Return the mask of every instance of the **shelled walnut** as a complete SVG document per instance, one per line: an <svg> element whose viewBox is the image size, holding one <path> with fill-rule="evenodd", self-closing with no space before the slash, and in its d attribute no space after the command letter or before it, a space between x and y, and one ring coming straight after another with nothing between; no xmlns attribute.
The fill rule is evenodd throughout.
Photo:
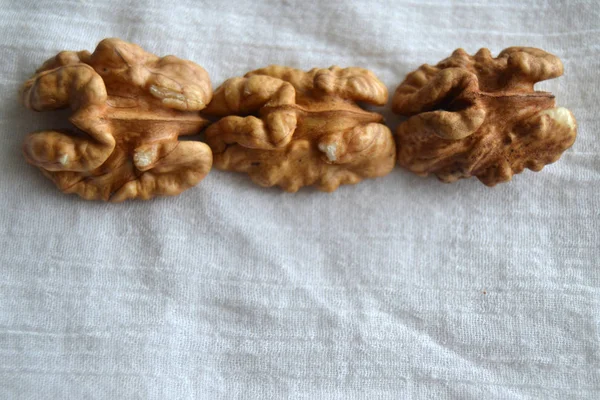
<svg viewBox="0 0 600 400"><path fill-rule="evenodd" d="M212 166L212 153L205 143L177 140L178 136L197 133L210 122L197 113L210 102L212 95L210 80L205 70L194 63L170 56L160 58L143 50L139 46L116 39L106 39L100 42L93 53L64 51L44 63L34 76L25 83L22 90L22 100L26 107L36 111L44 111L70 107L74 111L69 121L78 129L71 131L43 131L30 134L24 142L24 153L27 161L36 166L64 192L77 194L86 199L118 201L134 198L148 199L157 195L175 195L195 185L206 176Z"/></svg>
<svg viewBox="0 0 600 400"><path fill-rule="evenodd" d="M525 167L537 171L557 160L575 141L577 125L573 114L565 108L555 108L555 99L551 93L533 91L536 82L560 76L563 72L563 65L557 57L539 49L523 47L510 47L501 52L497 58L492 58L488 49L482 49L471 57L461 48L435 66L424 65L407 76L397 89L393 98L393 111L411 117L399 126L396 134L398 147L398 164L420 175L434 174L441 180L447 182L474 176L488 186L510 180L513 174L521 173Z"/></svg>
<svg viewBox="0 0 600 400"><path fill-rule="evenodd" d="M381 123L383 117L378 113L366 111L357 105L357 101L383 106L387 100L387 89L370 71L359 68L345 68L313 69L307 72L282 66L271 66L248 73L243 77L229 79L215 91L213 100L205 110L207 114L224 117L206 129L206 140L213 151L216 168L248 173L253 182L265 187L277 185L292 193L304 186L314 184L320 190L333 191L343 184L354 184L365 178L382 176L390 172L395 164L395 144L390 130Z"/></svg>

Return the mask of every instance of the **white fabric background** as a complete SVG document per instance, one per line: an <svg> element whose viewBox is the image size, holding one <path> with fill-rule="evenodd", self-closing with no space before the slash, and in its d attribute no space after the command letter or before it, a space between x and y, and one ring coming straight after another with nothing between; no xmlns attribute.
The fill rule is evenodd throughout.
<svg viewBox="0 0 600 400"><path fill-rule="evenodd" d="M350 1L344 2L258 1L66 1L2 0L0 10L0 88L0 399L175 399L294 398L317 399L385 398L404 399L600 399L600 156L599 128L600 6L594 1ZM20 146L26 133L63 124L56 115L29 112L17 103L17 89L42 61L63 49L93 49L101 38L122 37L160 55L174 54L205 66L216 87L225 79L274 62L301 68L356 65L370 68L393 90L407 73L423 63L435 63L461 46L471 53L488 46L494 54L511 45L539 46L563 58L566 75L537 87L555 92L559 105L572 109L579 123L579 138L560 160L539 173L527 171L493 190L472 179L449 185L411 175L398 168L386 177L325 194L307 188L294 195L254 186L245 175L213 171L201 184L177 197L116 205L89 202L63 195L23 159ZM392 126L399 120L383 109Z"/></svg>

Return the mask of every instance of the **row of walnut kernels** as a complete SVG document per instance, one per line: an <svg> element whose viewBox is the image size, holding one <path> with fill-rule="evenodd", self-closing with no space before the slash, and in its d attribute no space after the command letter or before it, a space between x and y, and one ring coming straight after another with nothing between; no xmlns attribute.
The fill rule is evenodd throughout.
<svg viewBox="0 0 600 400"><path fill-rule="evenodd" d="M200 182L212 167L247 173L254 182L262 186L277 185L290 193L310 184L329 192L342 185L388 174L396 163L419 175L435 174L444 183L475 176L488 186L507 181L525 168L536 171L553 162L574 143L577 126L571 111L556 106L553 94L533 90L535 82L560 76L564 70L559 58L536 48L514 47L502 51L495 59L486 48L471 56L461 49L433 67L426 64L408 75L393 95L393 111L409 118L398 127L395 137L383 123L381 114L364 110L357 103L385 105L389 92L371 71L360 68L313 69L307 72L280 66L269 66L226 81L213 93L208 75L202 67L174 56L158 57L133 44L116 39L102 40L93 53L64 51L44 63L24 85L21 94L24 105L36 112L70 107L73 111L69 121L78 129L71 131L48 130L29 134L24 143L24 156L65 193L76 193L86 199L116 201L136 198L147 199L160 195L176 195ZM205 142L177 140L180 135L195 135L205 128Z"/></svg>

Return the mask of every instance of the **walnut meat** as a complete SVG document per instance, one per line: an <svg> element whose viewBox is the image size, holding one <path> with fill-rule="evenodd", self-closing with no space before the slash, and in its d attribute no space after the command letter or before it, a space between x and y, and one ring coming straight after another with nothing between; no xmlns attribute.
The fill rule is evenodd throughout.
<svg viewBox="0 0 600 400"><path fill-rule="evenodd" d="M488 49L482 49L471 57L461 48L435 66L424 65L407 76L397 89L393 98L393 111L411 117L397 128L398 164L420 175L434 174L446 183L473 176L488 186L510 180L513 174L521 173L525 167L537 171L557 160L575 141L577 126L573 114L565 108L555 108L555 99L551 93L533 91L536 82L560 76L564 70L559 58L539 49L513 46L501 52L497 58L492 58Z"/></svg>
<svg viewBox="0 0 600 400"><path fill-rule="evenodd" d="M368 70L357 68L345 68L313 69L307 72L280 66L269 66L229 80L216 90L212 101L205 111L209 114L224 117L206 129L206 140L213 151L215 166L221 169L248 173L254 182L264 187L277 185L290 192L296 192L301 186L314 185L320 190L333 191L343 184L354 184L365 178L382 176L390 172L395 164L395 145L391 131L381 123L382 115L359 108L357 101L378 105L386 104L388 89Z"/></svg>
<svg viewBox="0 0 600 400"><path fill-rule="evenodd" d="M22 100L26 107L36 111L44 111L70 107L73 111L70 121L77 129L73 131L43 131L30 134L24 142L24 154L28 162L36 166L64 192L77 194L84 198L117 201L135 198L148 199L157 195L175 195L195 185L206 176L212 166L212 155L209 147L203 143L177 140L178 136L197 133L209 122L197 113L207 105L213 96L210 81L205 70L194 63L170 56L160 58L143 50L139 46L116 39L106 39L100 42L93 53L64 51L43 64L33 77L26 82L22 90Z"/></svg>

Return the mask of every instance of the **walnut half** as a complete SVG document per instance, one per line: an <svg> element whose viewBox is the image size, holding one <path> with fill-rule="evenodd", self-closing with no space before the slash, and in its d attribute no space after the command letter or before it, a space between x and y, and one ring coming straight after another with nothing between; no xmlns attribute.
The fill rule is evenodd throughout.
<svg viewBox="0 0 600 400"><path fill-rule="evenodd" d="M365 178L382 176L390 172L395 164L395 144L390 130L380 122L384 119L380 114L366 111L357 105L357 101L380 105L387 101L387 89L370 71L359 68L342 68L314 69L307 72L282 66L272 66L247 73L244 77L229 79L215 91L214 99L204 112L223 118L206 129L206 140L213 151L216 168L248 173L253 181L262 186L277 185L290 192L296 192L301 186L312 185L323 191L334 191L342 184L354 184Z"/></svg>
<svg viewBox="0 0 600 400"><path fill-rule="evenodd" d="M212 95L210 80L205 70L194 63L170 56L160 58L143 50L139 46L116 39L106 39L100 42L93 53L64 51L46 62L22 88L22 101L27 108L37 111L44 111L70 107L74 111L69 121L78 129L71 131L43 131L30 134L24 142L24 154L28 162L36 166L64 192L77 194L86 199L118 201L134 198L148 199L157 195L175 195L195 185L206 176L212 166L212 153L205 143L177 140L178 136L198 133L209 122L197 113L210 102Z"/></svg>
<svg viewBox="0 0 600 400"><path fill-rule="evenodd" d="M523 47L510 47L501 52L497 58L492 58L488 49L481 49L472 57L461 48L435 66L424 65L408 75L396 90L393 99L393 112L411 117L397 128L398 164L420 175L435 174L441 181L450 182L473 176L489 186L509 180L525 168L537 171L558 159L575 141L577 126L573 113L563 107L555 108L555 99L551 93L533 91L536 82L560 76L563 72L562 62L556 57L539 49Z"/></svg>

